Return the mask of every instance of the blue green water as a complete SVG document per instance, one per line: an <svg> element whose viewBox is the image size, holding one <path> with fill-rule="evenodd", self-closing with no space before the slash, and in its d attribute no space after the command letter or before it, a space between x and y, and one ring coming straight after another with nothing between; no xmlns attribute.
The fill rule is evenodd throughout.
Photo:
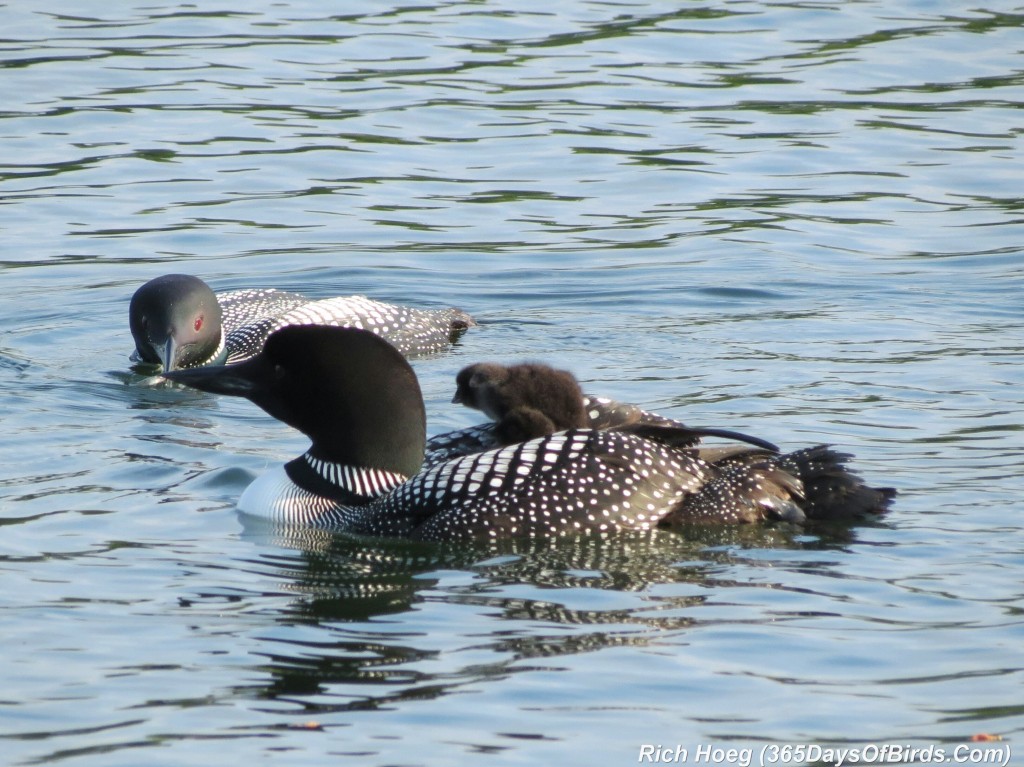
<svg viewBox="0 0 1024 767"><path fill-rule="evenodd" d="M123 4L45 1L0 4L0 285L0 621L0 750L8 764L165 765L228 763L403 765L637 764L644 744L695 749L794 744L953 747L982 732L1005 737L991 747L1017 749L1024 726L1024 544L1022 460L1024 241L1021 200L1024 7L1012 3L886 2L519 2ZM449 355L417 361L432 433L472 424L474 413L450 405L455 371L472 360L545 359L576 371L587 389L695 423L747 431L792 448L825 440L853 453L867 478L902 492L886 522L827 537L760 528L457 549L245 530L232 505L253 476L303 451L304 440L248 403L141 385L128 371L127 300L142 281L169 271L199 274L219 290L268 285L324 296L353 293L420 306L461 306L481 321Z"/></svg>

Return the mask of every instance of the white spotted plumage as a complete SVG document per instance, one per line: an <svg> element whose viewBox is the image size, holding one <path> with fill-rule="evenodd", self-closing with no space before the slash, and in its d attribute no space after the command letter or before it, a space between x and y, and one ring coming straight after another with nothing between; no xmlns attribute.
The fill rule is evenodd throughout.
<svg viewBox="0 0 1024 767"><path fill-rule="evenodd" d="M281 522L329 527L361 534L406 536L426 540L453 540L486 537L576 535L615 529L649 529L710 477L707 465L698 458L631 435L608 431L573 430L498 449L441 462L403 482L401 477L364 468L356 477L346 468L305 456L308 464L326 480L359 494L371 489L375 496L364 504L340 503L294 486L270 485L272 493L247 493L240 503L241 510Z"/></svg>
<svg viewBox="0 0 1024 767"><path fill-rule="evenodd" d="M402 353L409 356L438 353L450 346L453 323L472 324L472 319L456 309L427 310L388 304L357 295L314 300L299 294L273 289L249 289L216 294L221 308L228 363L241 362L259 353L267 337L276 330L291 325L325 325L365 329L385 338Z"/></svg>

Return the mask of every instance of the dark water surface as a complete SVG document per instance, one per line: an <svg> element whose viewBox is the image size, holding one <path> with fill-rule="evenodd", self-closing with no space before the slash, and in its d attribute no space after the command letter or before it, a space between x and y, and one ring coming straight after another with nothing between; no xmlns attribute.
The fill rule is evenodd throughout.
<svg viewBox="0 0 1024 767"><path fill-rule="evenodd" d="M696 749L790 744L942 746L951 750L978 732L1002 735L1000 764L1024 733L1024 533L1022 468L1024 5L938 2L390 2L110 3L0 3L0 274L0 480L1 751L10 765L356 764L365 765L636 765L645 744ZM587 388L700 424L746 430L790 448L825 440L855 453L865 475L902 493L885 523L823 536L759 528L458 549L245 530L232 503L256 474L301 452L305 441L247 403L143 384L128 371L127 299L142 281L173 270L201 275L218 289L273 285L321 297L352 292L422 306L460 305L481 320L450 355L418 361L432 433L476 422L473 413L449 405L455 371L476 359L546 358L577 371Z"/></svg>

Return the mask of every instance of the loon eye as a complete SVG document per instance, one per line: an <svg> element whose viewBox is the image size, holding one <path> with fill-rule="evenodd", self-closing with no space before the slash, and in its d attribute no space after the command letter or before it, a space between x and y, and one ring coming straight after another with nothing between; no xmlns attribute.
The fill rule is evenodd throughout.
<svg viewBox="0 0 1024 767"><path fill-rule="evenodd" d="M202 328L204 323L204 318L201 316L197 316L194 321L194 331L198 332Z"/></svg>

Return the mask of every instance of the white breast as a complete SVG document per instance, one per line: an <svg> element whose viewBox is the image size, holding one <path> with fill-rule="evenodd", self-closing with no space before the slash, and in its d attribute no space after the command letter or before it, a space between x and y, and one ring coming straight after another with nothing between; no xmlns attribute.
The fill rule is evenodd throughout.
<svg viewBox="0 0 1024 767"><path fill-rule="evenodd" d="M317 519L335 509L338 505L332 500L309 492L297 486L288 476L283 466L276 466L259 477L245 489L238 501L237 508L242 513L277 523L297 524L302 525L315 523Z"/></svg>

